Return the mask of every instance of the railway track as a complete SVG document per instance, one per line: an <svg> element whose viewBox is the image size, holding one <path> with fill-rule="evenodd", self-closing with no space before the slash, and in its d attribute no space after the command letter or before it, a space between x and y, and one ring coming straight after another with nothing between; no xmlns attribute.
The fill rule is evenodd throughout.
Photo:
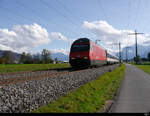
<svg viewBox="0 0 150 116"><path fill-rule="evenodd" d="M48 70L36 71L30 71L18 72L2 73L0 75L0 86L4 86L12 84L21 83L28 81L37 80L43 79L45 78L56 77L60 75L65 75L63 74L71 73L75 71L77 72L81 70L75 70L71 68L63 68L61 69L52 69ZM85 68L84 70L86 70Z"/></svg>
<svg viewBox="0 0 150 116"><path fill-rule="evenodd" d="M0 79L0 86L4 86L12 84L16 84L17 83L29 81L34 80L39 80L45 78L52 77L64 74L69 73L67 72L58 72L60 73L56 72L51 73L53 72L50 73L49 71L48 73L40 74L36 75L32 74L31 75L27 74L29 75L25 74L21 76L11 77L3 79Z"/></svg>
<svg viewBox="0 0 150 116"><path fill-rule="evenodd" d="M13 84L27 82L27 81L38 80L46 78L54 77L61 76L59 75L64 76L62 75L73 73L82 71L80 72L83 72L91 69L85 69L75 70L71 68L63 68L61 69L53 69L47 70L37 71L33 71L17 72L4 73L2 74L1 72L0 77L0 86L5 86ZM99 67L102 68L104 67L104 68L108 66L101 66L103 67Z"/></svg>
<svg viewBox="0 0 150 116"><path fill-rule="evenodd" d="M67 70L62 69L62 70L60 69L58 70L51 70L35 71L30 71L20 72L6 73L0 74L0 86L4 86L12 84L21 83L28 81L35 80L39 80L44 78L48 78L57 76L69 73L71 69L65 69Z"/></svg>

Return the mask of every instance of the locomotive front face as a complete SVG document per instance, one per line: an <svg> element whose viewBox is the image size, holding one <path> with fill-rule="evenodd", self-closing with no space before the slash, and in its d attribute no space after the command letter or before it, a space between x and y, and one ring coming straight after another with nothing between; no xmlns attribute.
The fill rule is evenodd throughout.
<svg viewBox="0 0 150 116"><path fill-rule="evenodd" d="M89 55L89 47L90 49L89 40L87 39L81 39L77 40L72 44L70 52L70 57L69 61L72 67L78 67L87 66L87 68L90 64Z"/></svg>

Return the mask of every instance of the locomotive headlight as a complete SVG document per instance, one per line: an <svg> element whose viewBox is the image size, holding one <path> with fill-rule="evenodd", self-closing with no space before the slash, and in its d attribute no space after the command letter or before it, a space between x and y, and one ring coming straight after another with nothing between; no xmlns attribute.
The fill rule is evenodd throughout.
<svg viewBox="0 0 150 116"><path fill-rule="evenodd" d="M84 57L84 59L88 59L88 57Z"/></svg>

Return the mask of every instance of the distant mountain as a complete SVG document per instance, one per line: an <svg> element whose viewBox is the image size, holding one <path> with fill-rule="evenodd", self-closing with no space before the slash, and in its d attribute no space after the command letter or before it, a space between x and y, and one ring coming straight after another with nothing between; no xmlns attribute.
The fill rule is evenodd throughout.
<svg viewBox="0 0 150 116"><path fill-rule="evenodd" d="M56 58L61 61L69 61L69 56L62 53L51 53L51 56L53 60ZM15 60L19 61L19 60L21 56L21 54L13 52L12 51L12 56L13 60ZM9 51L1 50L0 51L0 57L4 56L6 52L7 52Z"/></svg>
<svg viewBox="0 0 150 116"><path fill-rule="evenodd" d="M150 46L146 46L138 45L138 56L139 54L141 58L147 58L147 55L150 51ZM131 45L133 46L129 46L127 47L131 47L127 49L128 53L127 51L128 59L133 59L131 58L135 57L135 45ZM122 58L125 59L126 59L126 48L123 48L122 53ZM119 56L119 53L116 53L117 56Z"/></svg>
<svg viewBox="0 0 150 116"><path fill-rule="evenodd" d="M69 61L69 55L66 55L62 53L51 53L51 56L53 60L56 58L61 61Z"/></svg>
<svg viewBox="0 0 150 116"><path fill-rule="evenodd" d="M19 61L18 60L20 59L21 55L21 54L14 52L10 51L12 52L12 56L13 60ZM0 50L0 57L4 56L6 52L9 52L6 50Z"/></svg>

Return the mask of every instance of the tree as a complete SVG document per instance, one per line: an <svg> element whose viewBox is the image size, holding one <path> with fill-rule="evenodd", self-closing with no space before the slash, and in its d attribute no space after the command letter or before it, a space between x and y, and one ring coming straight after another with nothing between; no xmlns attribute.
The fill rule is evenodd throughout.
<svg viewBox="0 0 150 116"><path fill-rule="evenodd" d="M10 51L6 51L3 57L6 61L6 64L12 64L13 63L12 52Z"/></svg>
<svg viewBox="0 0 150 116"><path fill-rule="evenodd" d="M134 61L138 63L139 62L141 61L140 56L138 54L136 59L136 57L134 57Z"/></svg>
<svg viewBox="0 0 150 116"><path fill-rule="evenodd" d="M150 51L147 56L148 61L150 61Z"/></svg>
<svg viewBox="0 0 150 116"><path fill-rule="evenodd" d="M0 64L6 64L6 59L2 57L0 59Z"/></svg>
<svg viewBox="0 0 150 116"><path fill-rule="evenodd" d="M59 62L57 58L54 59L54 60L56 64Z"/></svg>
<svg viewBox="0 0 150 116"><path fill-rule="evenodd" d="M40 63L40 54L38 53L34 55L33 56L33 63L38 64Z"/></svg>
<svg viewBox="0 0 150 116"><path fill-rule="evenodd" d="M51 64L52 63L54 62L52 59L52 58L49 59Z"/></svg>
<svg viewBox="0 0 150 116"><path fill-rule="evenodd" d="M24 63L26 59L26 53L24 51L21 55L20 61L18 62L23 63Z"/></svg>
<svg viewBox="0 0 150 116"><path fill-rule="evenodd" d="M30 53L27 53L25 56L25 61L24 62L25 64L29 64L33 63L33 59Z"/></svg>
<svg viewBox="0 0 150 116"><path fill-rule="evenodd" d="M50 56L50 51L45 49L43 49L42 54L42 63L51 63L52 61L51 57Z"/></svg>
<svg viewBox="0 0 150 116"><path fill-rule="evenodd" d="M141 58L142 61L145 62L147 61L147 58Z"/></svg>

